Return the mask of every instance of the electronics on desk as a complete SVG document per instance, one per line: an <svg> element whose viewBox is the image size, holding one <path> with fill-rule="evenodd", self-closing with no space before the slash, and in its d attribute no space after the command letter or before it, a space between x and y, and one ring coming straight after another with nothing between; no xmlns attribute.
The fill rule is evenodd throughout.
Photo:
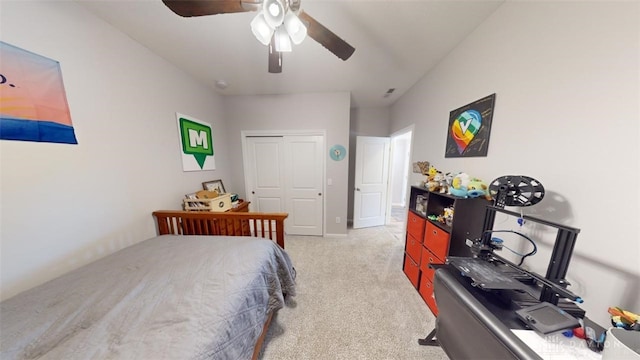
<svg viewBox="0 0 640 360"><path fill-rule="evenodd" d="M534 330L543 335L577 327L580 325L578 320L553 304L546 302L542 302L532 306L517 310L516 314L520 320L521 320Z"/></svg>

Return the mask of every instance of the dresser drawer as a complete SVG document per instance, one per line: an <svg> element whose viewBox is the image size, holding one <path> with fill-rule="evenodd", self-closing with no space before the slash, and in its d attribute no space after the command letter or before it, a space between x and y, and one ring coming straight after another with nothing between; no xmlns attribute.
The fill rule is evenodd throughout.
<svg viewBox="0 0 640 360"><path fill-rule="evenodd" d="M422 241L424 233L425 219L421 217L410 211L409 210L407 221L407 232L412 235L416 239Z"/></svg>
<svg viewBox="0 0 640 360"><path fill-rule="evenodd" d="M424 277L426 275L429 281L433 282L433 278L435 271L435 269L429 267L429 263L436 264L444 264L443 260L437 257L430 251L426 248L423 247L422 250L420 264L420 268Z"/></svg>
<svg viewBox="0 0 640 360"><path fill-rule="evenodd" d="M411 256L416 262L420 260L421 256L422 246L421 241L420 241L412 236L411 234L407 234L406 245L405 252Z"/></svg>
<svg viewBox="0 0 640 360"><path fill-rule="evenodd" d="M423 274L420 281L419 293L430 309L436 317L438 313L437 305L435 300L434 293L433 283L426 278L425 274Z"/></svg>
<svg viewBox="0 0 640 360"><path fill-rule="evenodd" d="M449 233L441 229L435 225L427 221L426 225L424 237L424 246L428 248L434 255L443 260L445 259L448 253L449 245Z"/></svg>
<svg viewBox="0 0 640 360"><path fill-rule="evenodd" d="M403 270L406 275L410 281L417 290L418 287L419 275L420 275L418 263L411 258L407 253L405 256Z"/></svg>

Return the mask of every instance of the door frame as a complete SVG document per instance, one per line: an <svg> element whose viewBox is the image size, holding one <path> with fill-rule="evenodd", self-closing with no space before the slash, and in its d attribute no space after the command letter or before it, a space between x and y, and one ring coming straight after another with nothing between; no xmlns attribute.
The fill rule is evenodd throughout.
<svg viewBox="0 0 640 360"><path fill-rule="evenodd" d="M247 146L247 137L257 137L261 136L265 137L288 136L322 136L322 144L321 146L326 154L326 130L315 130L311 129L307 130L297 130L289 129L287 130L241 130L241 137L242 154L243 164L243 174L245 186L245 194L249 193L246 170L249 166L247 158L248 149ZM322 200L323 211L322 231L323 237L326 233L327 219L326 215L327 207L326 201L327 197L326 180L326 156L323 156L321 165L322 173L322 191L323 195Z"/></svg>
<svg viewBox="0 0 640 360"><path fill-rule="evenodd" d="M409 161L407 181L403 186L407 189L409 188L411 181L411 161L413 153L414 133L414 124L411 125L394 132L390 136L391 139L390 144L389 181L391 176L391 172L394 168L394 139L407 133L411 133L411 136L409 144L408 163ZM385 224L390 224L391 220L392 196L392 182L388 181L387 198L387 204ZM408 205L410 193L408 190L405 194L405 205Z"/></svg>

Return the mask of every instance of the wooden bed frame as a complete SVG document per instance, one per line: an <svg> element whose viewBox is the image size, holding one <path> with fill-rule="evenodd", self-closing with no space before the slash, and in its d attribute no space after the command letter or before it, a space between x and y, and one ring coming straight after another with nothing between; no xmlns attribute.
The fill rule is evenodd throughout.
<svg viewBox="0 0 640 360"><path fill-rule="evenodd" d="M287 213L234 212L203 212L160 210L153 212L153 216L157 219L158 234L191 235L214 235L263 237L276 241L278 245L284 248L284 220L288 217Z"/></svg>
<svg viewBox="0 0 640 360"><path fill-rule="evenodd" d="M288 213L262 213L240 212L203 212L160 210L152 213L157 221L158 235L172 234L177 235L215 235L238 236L250 236L268 238L274 241L274 234L276 243L284 249L284 220L288 217ZM262 332L255 345L252 360L257 360L274 313L270 312L266 320Z"/></svg>

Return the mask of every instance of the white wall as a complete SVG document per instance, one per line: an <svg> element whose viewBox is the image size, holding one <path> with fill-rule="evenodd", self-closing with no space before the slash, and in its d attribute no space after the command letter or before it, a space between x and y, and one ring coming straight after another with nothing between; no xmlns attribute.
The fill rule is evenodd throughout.
<svg viewBox="0 0 640 360"><path fill-rule="evenodd" d="M199 189L202 181L228 177L227 142L224 125L220 98L169 64L72 2L14 2L2 1L0 33L3 41L60 62L71 114L79 144L73 145L11 141L0 141L1 173L1 295L3 299L134 243L156 235L151 212L157 209L179 209L183 194ZM213 124L217 167L216 171L183 173L181 163L175 112L187 114Z"/></svg>
<svg viewBox="0 0 640 360"><path fill-rule="evenodd" d="M341 93L317 93L286 95L250 96L228 96L224 98L224 105L229 143L228 149L230 162L234 165L232 171L233 188L241 197L245 196L244 172L242 155L241 132L245 130L326 130L326 178L332 178L332 185L327 185L325 196L326 234L346 234L346 220L335 224L335 218L347 219L347 184L349 163L347 159L340 161L330 161L328 149L336 143L347 147L349 139L349 121L350 93Z"/></svg>
<svg viewBox="0 0 640 360"><path fill-rule="evenodd" d="M607 306L620 306L636 311L640 310L639 290L640 286L639 195L639 107L640 31L638 19L639 2L507 2L394 105L391 112L393 131L415 123L413 161L426 159L443 171L462 171L489 181L506 174L524 174L540 180L548 192L541 203L524 209L525 213L581 229L568 275L573 290L584 298L587 315L604 326L608 324ZM495 92L497 96L488 157L444 159L449 111Z"/></svg>

